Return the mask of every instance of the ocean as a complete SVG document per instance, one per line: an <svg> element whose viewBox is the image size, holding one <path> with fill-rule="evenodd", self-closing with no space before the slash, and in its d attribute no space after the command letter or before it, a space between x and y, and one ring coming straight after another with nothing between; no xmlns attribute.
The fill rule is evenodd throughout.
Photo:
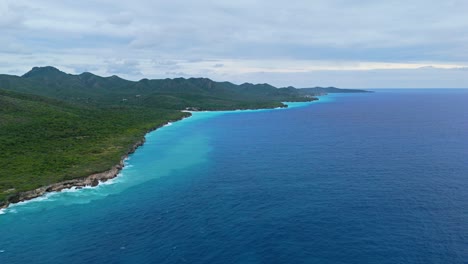
<svg viewBox="0 0 468 264"><path fill-rule="evenodd" d="M146 143L125 161L126 165L118 177L97 187L53 193L41 198L18 204L0 212L0 264L29 263L272 263L468 263L468 89L380 89L373 93L328 95L313 103L291 103L288 109L196 113L191 117L164 127L148 134Z"/></svg>

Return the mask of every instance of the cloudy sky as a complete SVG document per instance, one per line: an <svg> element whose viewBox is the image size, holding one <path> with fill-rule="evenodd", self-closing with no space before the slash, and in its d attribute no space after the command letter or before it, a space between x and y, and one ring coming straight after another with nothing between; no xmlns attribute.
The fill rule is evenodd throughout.
<svg viewBox="0 0 468 264"><path fill-rule="evenodd" d="M326 86L373 88L396 87L468 87L468 0L392 0L382 1L360 0L291 0L287 1L267 0L211 0L186 1L138 0L84 0L78 1L60 0L0 0L0 73L21 75L34 66L52 65L70 73L92 72L104 76L117 75L134 80L143 78L204 77L235 82L270 83L279 86L293 85L297 87Z"/></svg>

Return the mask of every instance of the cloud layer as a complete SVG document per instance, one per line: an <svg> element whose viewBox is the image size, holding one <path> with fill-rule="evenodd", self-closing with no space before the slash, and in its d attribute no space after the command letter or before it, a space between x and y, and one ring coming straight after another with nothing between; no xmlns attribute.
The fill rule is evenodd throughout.
<svg viewBox="0 0 468 264"><path fill-rule="evenodd" d="M298 1L217 1L137 1L107 0L99 1L5 0L0 3L0 27L2 31L0 38L0 73L22 74L33 66L53 65L75 74L85 70L105 75L117 74L130 79L187 76L204 76L219 80L268 82L278 85L310 86L319 85L333 85L344 87L468 87L468 77L463 68L468 65L468 21L468 2L460 0L434 1L356 1L332 0Z"/></svg>

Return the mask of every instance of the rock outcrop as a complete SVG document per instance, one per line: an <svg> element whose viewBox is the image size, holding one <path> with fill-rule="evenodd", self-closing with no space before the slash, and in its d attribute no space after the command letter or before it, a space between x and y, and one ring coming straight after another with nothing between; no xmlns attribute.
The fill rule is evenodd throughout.
<svg viewBox="0 0 468 264"><path fill-rule="evenodd" d="M114 166L109 170L102 172L93 174L82 178L78 178L57 183L41 187L30 191L20 192L15 194L5 201L0 201L0 209L6 208L11 204L29 200L39 197L49 192L59 192L65 189L68 189L73 187L80 188L87 186L91 186L93 187L97 186L100 182L104 182L117 176L124 166L124 160L131 154L135 152L138 147L142 146L146 142L145 138L142 138L141 140L133 145L127 153L127 154L123 156L118 164ZM163 126L163 124L148 131L148 133L157 129ZM168 123L173 122L180 120L181 119L168 121Z"/></svg>
<svg viewBox="0 0 468 264"><path fill-rule="evenodd" d="M120 163L114 166L109 170L103 172L97 173L81 178L74 179L52 184L47 186L45 186L29 191L21 192L16 194L12 196L6 201L0 202L0 208L6 208L11 204L20 202L36 198L41 196L49 192L57 192L74 187L81 188L87 186L96 187L100 182L104 182L117 176L120 171L124 166L124 160L127 156L135 151L139 147L146 141L143 139L134 145L128 153L121 159Z"/></svg>

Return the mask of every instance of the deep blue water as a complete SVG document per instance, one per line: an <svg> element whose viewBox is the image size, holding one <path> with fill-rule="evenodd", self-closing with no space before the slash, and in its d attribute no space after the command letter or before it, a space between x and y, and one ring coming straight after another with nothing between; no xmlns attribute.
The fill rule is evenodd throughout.
<svg viewBox="0 0 468 264"><path fill-rule="evenodd" d="M468 263L468 90L380 90L371 94L334 95L322 98L319 103L295 104L290 109L261 111L201 113L148 134L145 145L132 155L120 176L110 183L94 188L64 192L11 207L0 214L0 263L271 263Z"/></svg>

